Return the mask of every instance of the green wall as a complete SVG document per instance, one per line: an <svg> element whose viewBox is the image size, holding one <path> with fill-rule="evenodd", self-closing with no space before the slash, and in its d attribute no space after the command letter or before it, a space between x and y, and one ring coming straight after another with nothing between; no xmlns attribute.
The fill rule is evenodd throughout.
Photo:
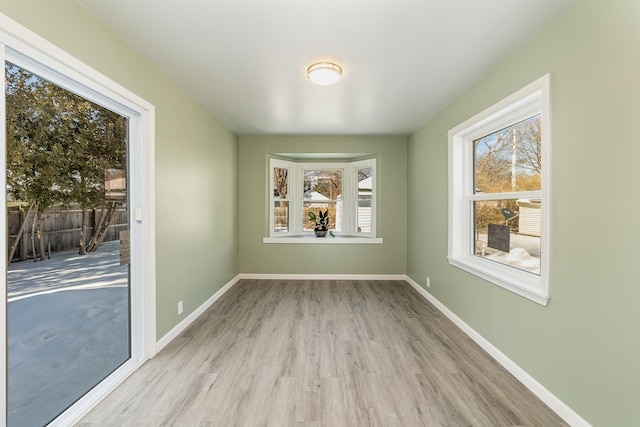
<svg viewBox="0 0 640 427"><path fill-rule="evenodd" d="M640 109L640 3L636 0L581 0L570 11L493 70L409 138L375 137L241 137L239 141L165 76L72 0L0 0L0 11L21 23L156 106L157 336L161 337L238 273L299 273L400 274L406 272L421 285L428 274L431 279L431 293L594 426L640 426L640 367L638 259L640 252L638 169L640 142L636 131ZM447 264L447 130L546 73L552 72L553 144L551 302L544 308ZM384 245L296 245L264 244L267 153L320 152L379 153L381 174L379 229ZM185 313L179 317L175 308L178 300L185 300Z"/></svg>
<svg viewBox="0 0 640 427"><path fill-rule="evenodd" d="M638 171L640 155L640 3L636 0L582 0L562 17L493 70L409 138L408 151L408 275L423 286L427 275L432 279L428 291L594 426L640 426L640 286L638 265L640 254L640 197ZM447 130L548 72L552 72L552 230L550 281L551 300L547 308L529 301L447 264Z"/></svg>
<svg viewBox="0 0 640 427"><path fill-rule="evenodd" d="M223 127L170 80L73 0L0 0L0 11L156 106L156 156L157 300L157 338L161 338L186 316L204 302L238 273L237 245L237 137ZM184 313L178 317L176 304L180 300L184 300Z"/></svg>
<svg viewBox="0 0 640 427"><path fill-rule="evenodd" d="M241 136L239 140L239 227L240 271L244 273L281 274L404 274L406 267L406 137L347 137ZM378 236L384 239L384 244L264 244L261 239L268 235L268 213L265 207L267 202L267 155L275 153L373 153L379 155L378 166Z"/></svg>

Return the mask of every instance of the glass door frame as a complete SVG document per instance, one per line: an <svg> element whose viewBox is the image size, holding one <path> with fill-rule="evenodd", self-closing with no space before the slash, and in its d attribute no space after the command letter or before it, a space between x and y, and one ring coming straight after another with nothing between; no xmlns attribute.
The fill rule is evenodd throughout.
<svg viewBox="0 0 640 427"><path fill-rule="evenodd" d="M129 118L129 145L128 150L129 186L130 196L129 219L131 239L130 299L131 303L130 331L131 337L131 358L62 414L48 425L53 426L69 425L76 422L148 359L156 354L155 260L155 132L155 107L146 101L4 15L0 14L0 57L3 63L7 60L75 93ZM3 345L0 355L0 393L0 417L6 421L7 411L7 298L6 288L7 279L7 214L6 197L2 197L0 204L0 220L3 225L3 242L0 246L0 257L6 261L1 265L4 284L0 304L0 341ZM2 119L0 126L0 186L6 189L6 121ZM0 114L6 118L4 89L0 97Z"/></svg>

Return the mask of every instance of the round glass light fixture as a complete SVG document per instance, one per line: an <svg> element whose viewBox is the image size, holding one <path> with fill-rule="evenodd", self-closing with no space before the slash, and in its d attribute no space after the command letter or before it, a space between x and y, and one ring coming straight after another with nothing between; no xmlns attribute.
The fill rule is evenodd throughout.
<svg viewBox="0 0 640 427"><path fill-rule="evenodd" d="M342 74L342 68L337 64L329 62L319 62L309 66L307 70L307 77L312 83L324 86L332 85L340 81Z"/></svg>

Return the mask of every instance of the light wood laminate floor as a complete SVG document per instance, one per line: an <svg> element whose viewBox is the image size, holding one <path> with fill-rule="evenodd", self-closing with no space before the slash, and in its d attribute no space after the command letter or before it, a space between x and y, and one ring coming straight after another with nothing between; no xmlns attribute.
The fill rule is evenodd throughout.
<svg viewBox="0 0 640 427"><path fill-rule="evenodd" d="M404 281L287 281L243 280L234 286L191 326L153 359L147 362L80 422L81 427L106 426L449 426L557 426L566 424Z"/></svg>

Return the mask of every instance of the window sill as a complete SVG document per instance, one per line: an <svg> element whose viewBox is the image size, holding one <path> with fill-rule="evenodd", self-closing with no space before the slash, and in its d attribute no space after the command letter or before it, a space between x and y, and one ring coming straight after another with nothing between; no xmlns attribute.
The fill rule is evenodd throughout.
<svg viewBox="0 0 640 427"><path fill-rule="evenodd" d="M525 298L537 303L543 306L547 306L550 298L547 292L543 290L542 282L543 278L533 276L529 274L506 267L496 265L486 264L471 257L456 257L448 256L449 264L464 270Z"/></svg>
<svg viewBox="0 0 640 427"><path fill-rule="evenodd" d="M329 236L322 238L317 237L313 235L303 235L299 236L267 237L263 237L263 243L270 244L276 243L277 244L383 244L383 238L349 236L345 235L338 235L334 237Z"/></svg>

